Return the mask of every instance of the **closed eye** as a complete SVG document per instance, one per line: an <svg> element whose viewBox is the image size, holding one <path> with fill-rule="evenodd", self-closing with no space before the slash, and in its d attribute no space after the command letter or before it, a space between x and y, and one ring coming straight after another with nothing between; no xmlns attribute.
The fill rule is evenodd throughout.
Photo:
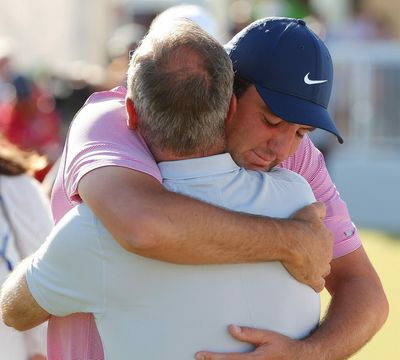
<svg viewBox="0 0 400 360"><path fill-rule="evenodd" d="M264 116L263 117L263 123L270 127L274 128L278 126L282 122L280 121L273 121Z"/></svg>

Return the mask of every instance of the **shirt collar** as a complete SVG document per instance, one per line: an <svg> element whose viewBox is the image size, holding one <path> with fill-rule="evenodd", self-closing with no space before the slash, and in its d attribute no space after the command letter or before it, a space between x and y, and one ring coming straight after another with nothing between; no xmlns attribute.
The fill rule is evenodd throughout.
<svg viewBox="0 0 400 360"><path fill-rule="evenodd" d="M240 169L238 165L236 164L228 153L221 154L205 157L172 161L167 161L158 163L163 179L175 180L193 178L216 175L236 171Z"/></svg>

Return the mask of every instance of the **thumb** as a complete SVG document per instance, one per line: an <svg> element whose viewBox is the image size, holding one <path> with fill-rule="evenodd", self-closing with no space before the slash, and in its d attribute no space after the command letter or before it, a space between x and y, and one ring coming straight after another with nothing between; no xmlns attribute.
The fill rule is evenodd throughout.
<svg viewBox="0 0 400 360"><path fill-rule="evenodd" d="M229 325L228 329L231 335L238 340L256 345L258 345L267 343L271 332L267 330L261 330L249 327L233 325Z"/></svg>

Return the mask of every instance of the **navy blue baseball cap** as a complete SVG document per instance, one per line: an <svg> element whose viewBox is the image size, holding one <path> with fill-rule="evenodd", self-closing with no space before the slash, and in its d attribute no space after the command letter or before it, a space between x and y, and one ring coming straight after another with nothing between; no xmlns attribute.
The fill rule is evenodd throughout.
<svg viewBox="0 0 400 360"><path fill-rule="evenodd" d="M224 46L232 61L234 70L239 76L255 85L257 91L274 114L289 122L310 126L323 129L335 135L340 143L344 143L340 133L327 110L332 89L333 75L333 69L332 60L328 49L319 37L308 28L302 19L280 18L275 17L262 19L254 22L238 33L238 34Z"/></svg>

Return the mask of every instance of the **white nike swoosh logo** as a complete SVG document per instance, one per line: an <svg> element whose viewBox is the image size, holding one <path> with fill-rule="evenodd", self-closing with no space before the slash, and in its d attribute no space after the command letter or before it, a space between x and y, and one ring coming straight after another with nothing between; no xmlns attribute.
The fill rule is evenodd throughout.
<svg viewBox="0 0 400 360"><path fill-rule="evenodd" d="M307 73L304 78L304 82L309 85L319 84L327 82L329 80L313 80L309 79L309 74L311 73Z"/></svg>

